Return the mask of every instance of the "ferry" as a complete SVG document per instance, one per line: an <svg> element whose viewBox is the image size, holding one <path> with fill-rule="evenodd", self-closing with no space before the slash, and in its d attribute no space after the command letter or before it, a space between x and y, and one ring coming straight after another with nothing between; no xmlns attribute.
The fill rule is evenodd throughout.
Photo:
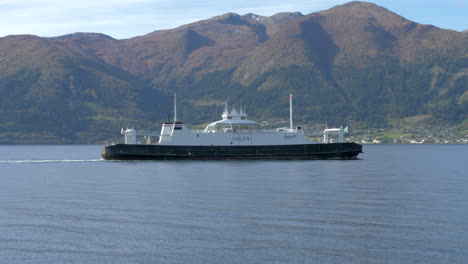
<svg viewBox="0 0 468 264"><path fill-rule="evenodd" d="M362 151L362 145L354 142L344 142L344 135L348 128L326 128L323 132L323 142L316 142L309 140L305 131L299 126L293 128L292 111L292 94L290 94L290 127L271 130L260 129L259 123L247 119L247 113L242 109L229 108L226 102L221 120L208 124L204 130L190 130L183 122L177 121L177 104L176 97L174 93L174 116L172 121L168 120L163 123L159 134L153 133L138 132L133 128L122 129L121 132L124 136L124 143L110 144L103 148L102 157L107 160L283 160L338 159L356 159ZM330 139L330 135L337 135L339 142L334 142ZM151 140L157 138L156 142Z"/></svg>

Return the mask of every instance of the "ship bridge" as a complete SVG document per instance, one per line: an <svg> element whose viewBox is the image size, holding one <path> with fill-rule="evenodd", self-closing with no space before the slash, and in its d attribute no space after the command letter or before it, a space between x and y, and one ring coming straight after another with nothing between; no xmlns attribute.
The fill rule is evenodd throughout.
<svg viewBox="0 0 468 264"><path fill-rule="evenodd" d="M211 123L205 128L204 133L232 132L251 131L258 129L259 125L257 122L253 121L247 119L247 115L242 108L238 111L234 108L230 111L226 103L224 111L222 115L222 120Z"/></svg>

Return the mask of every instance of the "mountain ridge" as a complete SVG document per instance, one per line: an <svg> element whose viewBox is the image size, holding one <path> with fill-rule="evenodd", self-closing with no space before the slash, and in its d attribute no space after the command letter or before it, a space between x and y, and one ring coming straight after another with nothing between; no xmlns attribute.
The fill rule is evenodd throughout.
<svg viewBox="0 0 468 264"><path fill-rule="evenodd" d="M181 99L181 117L188 123L201 123L217 118L219 113L213 112L224 99L243 103L258 120L282 119L288 103L280 98L289 93L298 94L296 120L305 123L351 124L363 127L389 126L389 120L419 115L431 116L434 122L448 121L453 124L467 123L468 101L468 34L416 23L375 4L355 1L326 10L305 15L298 12L286 12L267 17L251 14L240 15L229 13L181 26L174 29L154 31L142 36L121 40L99 33L74 33L56 37L44 38L28 35L19 35L0 38L0 93L4 98L1 112L5 117L2 124L5 132L0 142L33 140L46 131L45 141L64 139L71 142L98 141L113 135L121 125L155 129L170 110L170 94L176 91ZM37 109L54 117L43 124L34 124L34 116L41 116ZM60 127L50 126L60 123Z"/></svg>

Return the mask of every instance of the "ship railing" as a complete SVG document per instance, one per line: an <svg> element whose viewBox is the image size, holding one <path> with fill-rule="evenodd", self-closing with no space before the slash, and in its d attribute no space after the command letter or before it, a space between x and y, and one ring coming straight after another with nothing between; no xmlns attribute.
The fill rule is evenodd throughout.
<svg viewBox="0 0 468 264"><path fill-rule="evenodd" d="M199 134L206 133L231 133L250 134L262 134L260 133L266 134L270 134L275 133L273 134L284 133L282 134L292 133L289 131L279 131L276 129L271 129L251 130L234 130L236 131L230 130L225 130L227 131L220 130L212 131L214 130L208 131L207 131L203 129L191 129L190 131L193 133L201 133Z"/></svg>
<svg viewBox="0 0 468 264"><path fill-rule="evenodd" d="M158 137L160 136L160 132L154 131L137 131L136 135L139 136L145 136Z"/></svg>

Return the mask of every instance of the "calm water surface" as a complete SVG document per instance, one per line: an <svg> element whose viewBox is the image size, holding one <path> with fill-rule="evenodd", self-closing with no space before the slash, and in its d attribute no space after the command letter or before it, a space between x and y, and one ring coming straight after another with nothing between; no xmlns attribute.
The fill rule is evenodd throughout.
<svg viewBox="0 0 468 264"><path fill-rule="evenodd" d="M99 156L101 146L0 146L0 263L285 263L468 263L468 146L436 145L366 145L359 161L313 161L119 162L102 161Z"/></svg>

